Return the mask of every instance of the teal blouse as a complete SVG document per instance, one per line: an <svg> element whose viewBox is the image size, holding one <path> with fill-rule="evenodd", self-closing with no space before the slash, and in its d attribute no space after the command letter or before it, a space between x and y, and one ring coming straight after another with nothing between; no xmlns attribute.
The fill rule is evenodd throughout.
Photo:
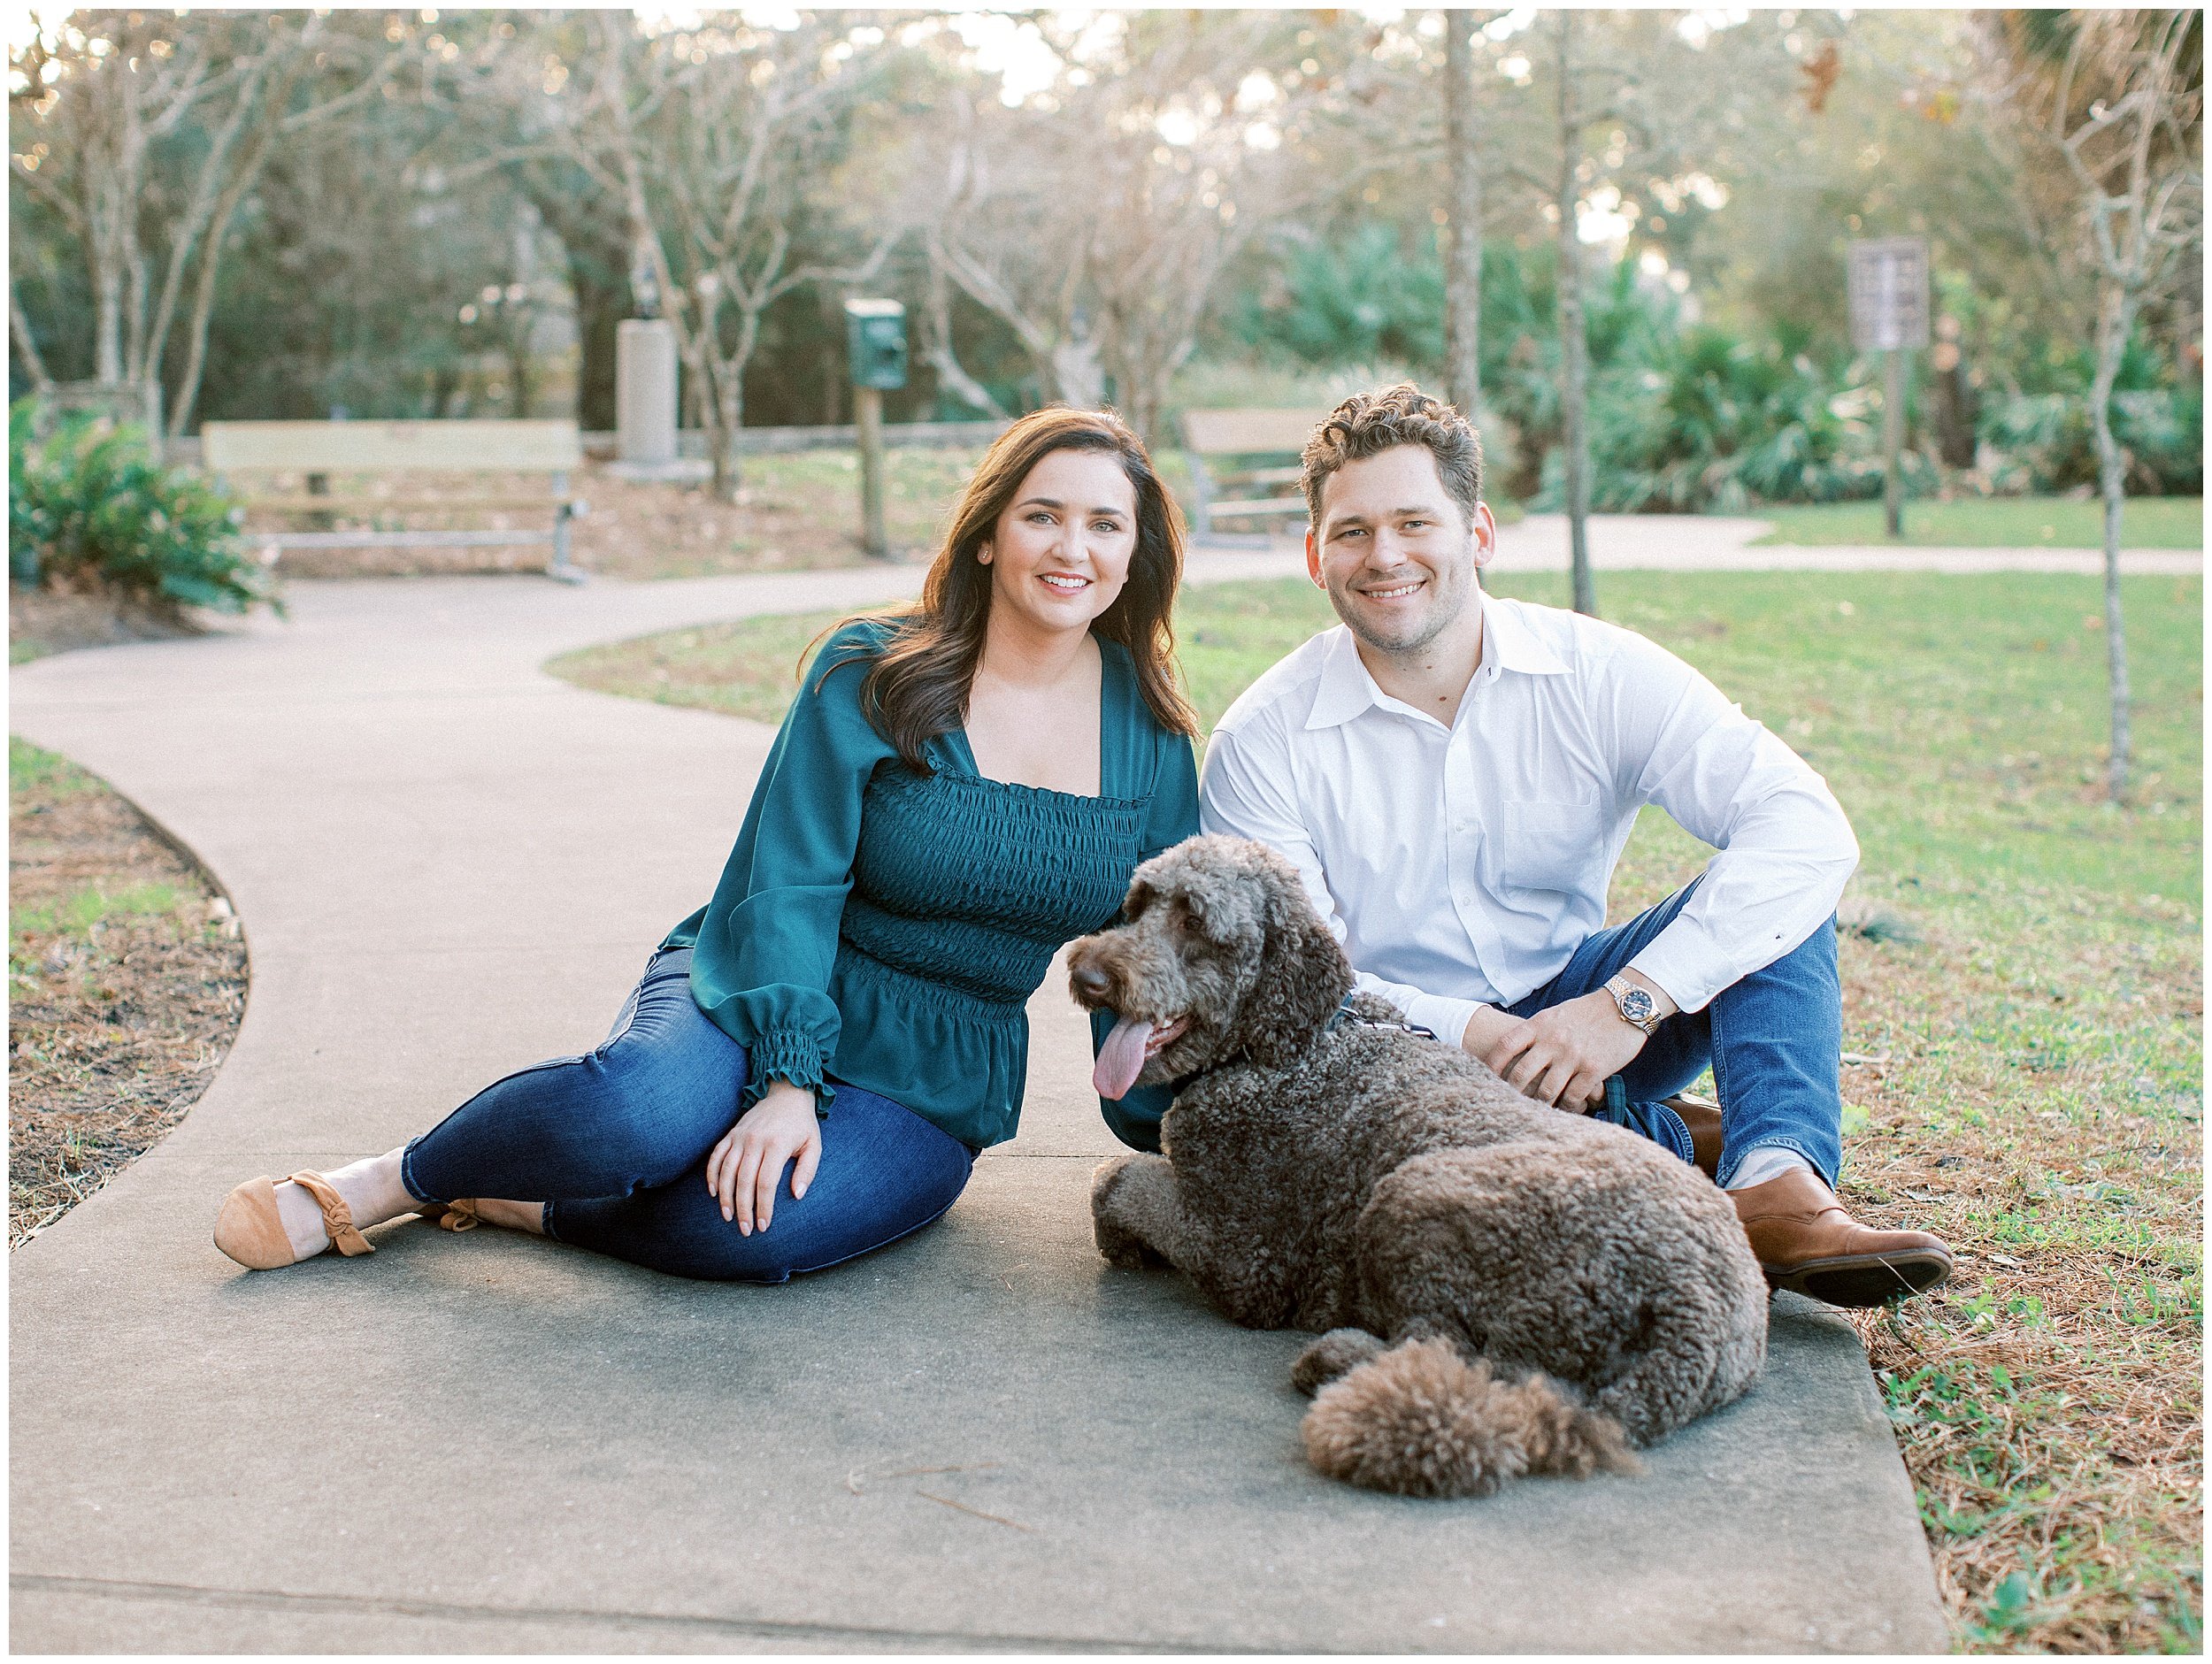
<svg viewBox="0 0 2212 1664"><path fill-rule="evenodd" d="M824 645L786 717L711 901L676 927L664 945L695 947L689 985L703 1012L749 1051L747 1108L774 1077L814 1089L826 1114L840 1080L892 1099L977 1149L1014 1137L1025 1085L1028 1039L1025 1006L1062 943L1113 922L1135 865L1197 831L1196 769L1190 740L1160 725L1142 699L1127 650L1102 638L1101 795L1080 796L982 778L963 730L936 736L925 749L933 772L914 774L861 710L859 687L890 626L864 621L845 625ZM1124 1141L1155 1149L1166 1092L1141 1088L1101 1108Z"/></svg>

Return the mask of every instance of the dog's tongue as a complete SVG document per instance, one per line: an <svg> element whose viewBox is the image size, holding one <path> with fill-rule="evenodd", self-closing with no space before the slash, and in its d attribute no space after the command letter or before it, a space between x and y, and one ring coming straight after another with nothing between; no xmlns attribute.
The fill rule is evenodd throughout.
<svg viewBox="0 0 2212 1664"><path fill-rule="evenodd" d="M1134 1017L1122 1017L1111 1031L1099 1051L1094 1070L1094 1085L1100 1097L1109 1100L1120 1100L1133 1088L1146 1062L1146 1045L1155 1027L1150 1022Z"/></svg>

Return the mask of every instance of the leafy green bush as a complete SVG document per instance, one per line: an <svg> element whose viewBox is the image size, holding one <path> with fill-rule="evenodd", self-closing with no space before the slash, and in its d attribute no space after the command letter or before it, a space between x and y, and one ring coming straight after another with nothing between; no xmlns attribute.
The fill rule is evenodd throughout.
<svg viewBox="0 0 2212 1664"><path fill-rule="evenodd" d="M1788 339L1746 340L1714 325L1657 334L1643 345L1640 364L1622 364L1600 377L1592 392L1593 506L1615 510L1743 512L1757 502L1822 502L1877 495L1883 486L1877 421L1869 389L1832 391L1832 380Z"/></svg>
<svg viewBox="0 0 2212 1664"><path fill-rule="evenodd" d="M2069 391L2019 395L1992 403L1980 423L1980 436L1993 453L1991 478L1997 490L2053 493L2100 483L2093 427L2085 395ZM2145 387L2115 391L2112 428L2125 457L2126 489L2137 495L2195 495L2202 492L2202 403L2200 391L2164 387Z"/></svg>
<svg viewBox="0 0 2212 1664"><path fill-rule="evenodd" d="M154 464L141 433L127 426L104 432L88 419L72 420L42 442L34 440L32 400L12 407L10 427L10 568L14 580L30 585L61 580L101 584L150 604L173 609L187 604L236 613L272 598L263 571L243 548L235 505L196 479Z"/></svg>

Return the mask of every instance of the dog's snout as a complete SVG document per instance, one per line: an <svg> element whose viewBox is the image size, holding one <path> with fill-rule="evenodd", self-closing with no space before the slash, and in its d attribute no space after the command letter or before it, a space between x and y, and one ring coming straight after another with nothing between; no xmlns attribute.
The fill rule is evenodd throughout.
<svg viewBox="0 0 2212 1664"><path fill-rule="evenodd" d="M1111 981L1104 970L1089 962L1077 962L1071 968L1071 984L1078 995L1087 1000L1102 1002L1111 991Z"/></svg>

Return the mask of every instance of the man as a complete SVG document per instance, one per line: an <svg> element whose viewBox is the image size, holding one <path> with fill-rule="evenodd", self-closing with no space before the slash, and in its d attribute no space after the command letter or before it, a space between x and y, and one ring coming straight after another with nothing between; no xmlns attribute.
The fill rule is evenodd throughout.
<svg viewBox="0 0 2212 1664"><path fill-rule="evenodd" d="M1523 1093L1567 1111L1601 1113L1700 1163L1732 1194L1770 1282L1845 1307L1870 1305L1942 1282L1953 1261L1934 1236L1862 1227L1832 1194L1840 1159L1840 1008L1832 914L1858 854L1847 821L1818 774L1684 662L1636 634L1569 612L1484 595L1475 574L1496 549L1475 433L1459 412L1403 385L1346 400L1316 432L1304 451L1308 570L1342 621L1278 663L1241 696L1212 734L1201 788L1203 830L1256 838L1294 862L1366 987L1400 1006L1410 1021L1482 1059ZM1655 802L1718 852L1694 882L1627 924L1604 929L1608 883L1640 807ZM1712 1066L1720 1110L1673 1098Z"/></svg>

